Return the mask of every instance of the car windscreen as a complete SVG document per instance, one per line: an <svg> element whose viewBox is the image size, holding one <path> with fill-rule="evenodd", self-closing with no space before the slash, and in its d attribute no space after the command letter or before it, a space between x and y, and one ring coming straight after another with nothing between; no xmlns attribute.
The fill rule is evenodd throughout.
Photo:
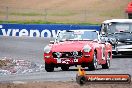
<svg viewBox="0 0 132 88"><path fill-rule="evenodd" d="M122 32L132 32L132 23L120 23L114 22L116 23L111 23L108 27L107 33L111 33Z"/></svg>
<svg viewBox="0 0 132 88"><path fill-rule="evenodd" d="M96 31L72 31L68 32L60 33L57 40L63 40L61 41L68 40L93 40L98 39L98 35Z"/></svg>

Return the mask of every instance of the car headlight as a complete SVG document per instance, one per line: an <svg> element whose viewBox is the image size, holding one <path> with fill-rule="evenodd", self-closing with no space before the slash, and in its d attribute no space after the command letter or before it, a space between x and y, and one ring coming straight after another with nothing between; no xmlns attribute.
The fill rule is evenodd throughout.
<svg viewBox="0 0 132 88"><path fill-rule="evenodd" d="M51 51L51 47L47 45L44 49L44 53L49 53Z"/></svg>
<svg viewBox="0 0 132 88"><path fill-rule="evenodd" d="M89 45L85 45L83 48L84 52L90 52L91 51L91 47Z"/></svg>

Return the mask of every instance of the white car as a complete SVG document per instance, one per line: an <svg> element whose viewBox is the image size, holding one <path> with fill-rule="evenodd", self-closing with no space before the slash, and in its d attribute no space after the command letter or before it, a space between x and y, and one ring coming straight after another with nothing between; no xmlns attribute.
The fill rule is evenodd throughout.
<svg viewBox="0 0 132 88"><path fill-rule="evenodd" d="M132 19L113 19L111 20L107 20L103 22L101 26L101 31L99 32L103 35L102 36L106 37L106 40L112 44L113 48L112 50L113 54L131 54L132 52Z"/></svg>

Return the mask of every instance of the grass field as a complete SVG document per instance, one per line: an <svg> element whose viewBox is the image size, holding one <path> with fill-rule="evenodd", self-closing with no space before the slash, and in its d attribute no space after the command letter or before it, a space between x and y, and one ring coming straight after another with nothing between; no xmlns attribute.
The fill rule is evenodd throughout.
<svg viewBox="0 0 132 88"><path fill-rule="evenodd" d="M103 21L107 19L120 18L127 18L127 16L125 13L125 9L127 6L127 4L132 0L29 0L0 0L0 22L4 22L23 23L62 23L66 23L81 24L79 23L86 24L99 24Z"/></svg>

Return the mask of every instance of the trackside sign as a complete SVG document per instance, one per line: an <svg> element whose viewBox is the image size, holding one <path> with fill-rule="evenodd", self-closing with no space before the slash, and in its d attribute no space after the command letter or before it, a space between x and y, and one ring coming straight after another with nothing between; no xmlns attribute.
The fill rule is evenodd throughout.
<svg viewBox="0 0 132 88"><path fill-rule="evenodd" d="M86 29L99 30L100 28L100 26L84 26L80 25L82 26L78 25L64 25L58 24L60 25L53 24L47 25L49 24L0 24L0 35L7 36L17 36L21 37L22 36L37 37L48 37L48 38L52 37L56 37L57 33L61 31L71 30L76 29Z"/></svg>

